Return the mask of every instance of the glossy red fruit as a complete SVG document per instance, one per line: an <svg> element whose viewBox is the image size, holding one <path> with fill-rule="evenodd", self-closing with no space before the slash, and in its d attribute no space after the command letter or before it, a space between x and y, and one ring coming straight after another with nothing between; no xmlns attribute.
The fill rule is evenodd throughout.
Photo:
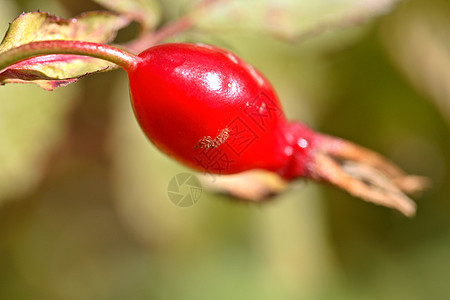
<svg viewBox="0 0 450 300"><path fill-rule="evenodd" d="M306 160L309 150L314 142L312 131L300 124L290 124L286 121L279 102L272 88L266 79L250 65L229 52L212 46L187 44L165 44L148 49L139 55L143 60L133 71L129 71L130 88L133 108L140 125L147 136L162 151L192 168L212 173L229 174L251 169L264 169L278 173L286 178L303 175L302 165L299 161Z"/></svg>
<svg viewBox="0 0 450 300"><path fill-rule="evenodd" d="M187 44L164 44L148 49L139 55L140 59L128 73L133 108L139 123L148 138L161 150L189 167L205 172L220 174L231 174L253 169L264 169L278 174L288 180L299 177L306 177L333 184L365 200L395 208L407 215L414 215L416 204L402 192L412 192L425 188L425 181L420 177L407 175L395 165L376 153L346 141L314 132L300 122L287 122L275 93L266 79L251 66L227 51L211 46Z"/></svg>

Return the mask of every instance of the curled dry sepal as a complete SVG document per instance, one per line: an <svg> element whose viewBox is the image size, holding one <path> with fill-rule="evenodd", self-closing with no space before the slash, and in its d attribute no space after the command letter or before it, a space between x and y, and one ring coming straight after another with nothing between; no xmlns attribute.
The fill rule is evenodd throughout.
<svg viewBox="0 0 450 300"><path fill-rule="evenodd" d="M103 11L85 12L75 18L64 19L42 12L35 12L23 13L12 22L0 46L0 54L6 51L31 42L47 40L80 40L105 44L114 40L118 31L129 24L129 19L119 14ZM113 64L107 61L85 56L56 54L58 55L48 55L31 58L12 65L0 71L0 84L13 83L34 83L47 90L52 90L57 87L66 85L76 81L81 77L93 73L103 71L117 67Z"/></svg>
<svg viewBox="0 0 450 300"><path fill-rule="evenodd" d="M317 173L317 179L313 173L312 178L322 181L328 182L341 188L347 191L354 196L359 197L373 203L396 209L407 216L413 216L416 211L416 204L405 194L412 194L423 190L428 187L430 183L428 179L424 177L415 175L408 175L395 164L377 153L348 141L322 134L318 137L321 140L314 156L315 169Z"/></svg>

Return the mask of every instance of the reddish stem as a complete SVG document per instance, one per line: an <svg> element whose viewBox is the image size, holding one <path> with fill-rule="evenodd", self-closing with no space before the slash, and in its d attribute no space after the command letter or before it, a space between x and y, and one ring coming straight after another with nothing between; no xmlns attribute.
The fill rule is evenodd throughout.
<svg viewBox="0 0 450 300"><path fill-rule="evenodd" d="M219 2L224 0L203 0L193 9L189 13L166 25L162 27L155 32L150 32L144 33L136 40L126 45L126 48L135 53L139 53L151 46L158 44L170 37L188 30L195 25L197 15L196 12L206 9Z"/></svg>
<svg viewBox="0 0 450 300"><path fill-rule="evenodd" d="M97 43L71 40L48 40L46 41L37 41L26 44L7 50L0 54L0 71L12 65L23 60L42 55L57 54L70 54L86 56L97 58L109 61L121 67L127 71L131 71L140 60L139 57L130 53L111 46Z"/></svg>
<svg viewBox="0 0 450 300"><path fill-rule="evenodd" d="M186 15L173 22L166 25L153 34L153 40L154 44L159 43L165 39L178 33L185 31L194 25L195 25L195 16L196 16L195 12L205 9L223 0L203 0L191 11Z"/></svg>
<svg viewBox="0 0 450 300"><path fill-rule="evenodd" d="M177 34L189 29L193 24L192 20L190 16L183 16L175 21L163 27L155 32L151 32L145 33L138 39L126 45L127 49L133 52L138 53L149 47L157 44L161 42L169 37Z"/></svg>

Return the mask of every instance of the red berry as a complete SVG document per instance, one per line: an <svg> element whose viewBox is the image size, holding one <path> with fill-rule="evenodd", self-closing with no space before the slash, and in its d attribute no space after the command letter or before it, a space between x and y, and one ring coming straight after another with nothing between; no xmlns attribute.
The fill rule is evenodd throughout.
<svg viewBox="0 0 450 300"><path fill-rule="evenodd" d="M299 170L299 164L290 161L294 159L304 161L313 142L312 132L305 126L287 123L276 95L267 80L251 66L229 52L212 46L187 44L164 44L149 49L139 55L143 60L135 69L129 72L130 88L133 108L141 127L150 140L164 152L192 168L212 173L229 174L257 168L276 172L287 178L303 175L303 170Z"/></svg>
<svg viewBox="0 0 450 300"><path fill-rule="evenodd" d="M379 204L396 208L408 216L414 214L416 204L401 192L411 192L425 188L425 179L415 176L408 176L392 163L374 152L343 140L314 132L300 122L291 123L286 121L279 102L272 88L266 79L251 66L227 51L212 46L185 44L163 44L149 49L138 55L141 59L128 73L133 108L140 125L147 136L159 149L191 168L210 173L231 174L253 169L263 169L277 173L285 179L307 177L339 186L354 195Z"/></svg>

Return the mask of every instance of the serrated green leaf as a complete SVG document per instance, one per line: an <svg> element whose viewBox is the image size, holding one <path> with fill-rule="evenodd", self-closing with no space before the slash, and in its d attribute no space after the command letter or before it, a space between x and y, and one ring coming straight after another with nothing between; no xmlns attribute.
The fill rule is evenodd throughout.
<svg viewBox="0 0 450 300"><path fill-rule="evenodd" d="M287 40L297 40L302 37L316 34L329 29L340 28L357 24L371 19L389 11L400 0L387 0L383 1L371 0L319 0L315 1L305 0L230 0L226 1L219 1L205 11L198 11L194 17L198 28L210 31L219 30L226 30L239 31L246 30L267 33Z"/></svg>
<svg viewBox="0 0 450 300"><path fill-rule="evenodd" d="M111 42L115 37L118 30L129 24L129 19L123 16L114 13L99 11L84 13L77 17L69 19L64 19L41 12L23 13L11 23L5 37L0 45L0 54L7 50L30 42L42 40L82 40L91 42L106 43ZM23 82L32 82L50 91L58 86L63 86L75 81L80 77L91 73L116 68L113 64L99 59L70 55L48 55L26 60L0 71L0 84Z"/></svg>
<svg viewBox="0 0 450 300"><path fill-rule="evenodd" d="M161 18L161 9L159 5L156 1L150 0L93 0L106 8L119 13L126 16L131 19L139 23L142 27L143 31L151 30L158 24Z"/></svg>

